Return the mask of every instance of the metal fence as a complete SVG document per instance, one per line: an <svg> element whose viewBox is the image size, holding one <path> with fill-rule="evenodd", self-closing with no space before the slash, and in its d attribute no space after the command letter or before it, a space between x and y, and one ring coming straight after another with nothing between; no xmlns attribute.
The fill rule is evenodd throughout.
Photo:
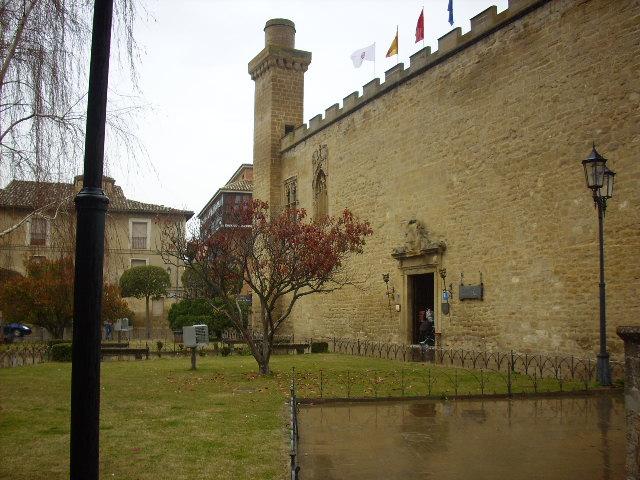
<svg viewBox="0 0 640 480"><path fill-rule="evenodd" d="M480 397L500 395L509 396L527 394L550 394L588 391L596 387L596 383L588 379L541 378L534 372L531 376L509 371L503 372L436 365L428 363L402 363L392 368L379 365L368 368L296 371L298 400L307 403L319 400L347 400L424 397L446 398L468 396Z"/></svg>
<svg viewBox="0 0 640 480"><path fill-rule="evenodd" d="M298 415L298 406L296 390L295 369L292 369L292 377L290 391L290 456L291 480L298 480L298 476L300 468L298 461L298 443L299 439L298 420L297 413Z"/></svg>
<svg viewBox="0 0 640 480"><path fill-rule="evenodd" d="M429 362L433 364L507 373L516 373L539 378L553 378L557 380L571 380L590 381L595 380L596 364L595 359L568 355L531 353L523 353L512 350L508 352L492 351L482 351L460 348L427 347L418 345L397 344L353 339L334 338L326 340L332 352L338 353L396 360ZM622 379L624 375L624 362L611 361L612 379Z"/></svg>
<svg viewBox="0 0 640 480"><path fill-rule="evenodd" d="M0 345L0 368L14 367L26 365L31 365L47 361L50 347L46 344L29 342L20 342L14 344Z"/></svg>

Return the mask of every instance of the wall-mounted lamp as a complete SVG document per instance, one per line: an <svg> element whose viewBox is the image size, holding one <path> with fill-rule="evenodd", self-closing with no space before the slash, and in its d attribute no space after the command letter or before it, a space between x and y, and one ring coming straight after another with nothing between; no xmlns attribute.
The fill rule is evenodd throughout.
<svg viewBox="0 0 640 480"><path fill-rule="evenodd" d="M443 315L449 315L450 311L450 306L449 301L452 297L452 293L453 287L451 282L448 290L446 287L446 274L447 276L446 268L441 268L438 272L442 280L444 287L442 291L441 308Z"/></svg>
<svg viewBox="0 0 640 480"><path fill-rule="evenodd" d="M385 283L386 287L386 294L388 298L389 306L391 305L391 300L394 296L395 290L393 286L389 287L389 281L390 277L389 273L382 274L382 278Z"/></svg>

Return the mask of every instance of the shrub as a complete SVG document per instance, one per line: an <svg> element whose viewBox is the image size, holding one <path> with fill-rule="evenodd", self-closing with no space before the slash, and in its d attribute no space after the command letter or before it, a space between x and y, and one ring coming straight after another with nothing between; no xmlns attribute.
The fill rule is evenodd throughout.
<svg viewBox="0 0 640 480"><path fill-rule="evenodd" d="M173 330L181 330L183 326L188 326L196 324L208 324L210 337L219 338L222 332L232 326L228 318L217 309L222 307L221 301L217 299L210 301L203 299L185 299L172 305L168 314L168 318L170 325ZM183 318L185 317L199 317L197 318ZM246 312L248 315L248 306Z"/></svg>
<svg viewBox="0 0 640 480"><path fill-rule="evenodd" d="M210 317L206 315L196 315L187 314L183 315L179 315L173 325L182 332L182 327L186 326L199 325L204 324L209 325L210 321ZM211 336L211 326L209 329Z"/></svg>
<svg viewBox="0 0 640 480"><path fill-rule="evenodd" d="M327 353L328 351L328 343L326 342L312 342L311 345L311 353Z"/></svg>
<svg viewBox="0 0 640 480"><path fill-rule="evenodd" d="M236 346L233 350L234 354L241 356L247 356L252 354L250 349L248 346L244 345L239 345L241 346Z"/></svg>
<svg viewBox="0 0 640 480"><path fill-rule="evenodd" d="M231 348L227 346L223 346L220 350L220 354L225 357L229 355L231 352Z"/></svg>
<svg viewBox="0 0 640 480"><path fill-rule="evenodd" d="M72 361L72 343L56 343L51 346L49 354L50 360L60 362L68 362Z"/></svg>

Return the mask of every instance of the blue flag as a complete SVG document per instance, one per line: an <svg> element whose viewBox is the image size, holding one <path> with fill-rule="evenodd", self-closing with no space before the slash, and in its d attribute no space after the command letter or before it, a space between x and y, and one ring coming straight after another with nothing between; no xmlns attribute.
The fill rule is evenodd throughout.
<svg viewBox="0 0 640 480"><path fill-rule="evenodd" d="M448 22L452 25L454 24L453 13L453 0L449 0L448 6L448 10L449 14Z"/></svg>

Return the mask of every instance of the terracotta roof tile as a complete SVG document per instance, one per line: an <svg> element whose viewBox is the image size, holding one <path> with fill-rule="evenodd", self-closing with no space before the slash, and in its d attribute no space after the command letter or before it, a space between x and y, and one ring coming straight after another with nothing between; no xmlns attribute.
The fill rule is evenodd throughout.
<svg viewBox="0 0 640 480"><path fill-rule="evenodd" d="M54 203L64 199L71 204L76 193L73 184L66 183L40 182L20 180L12 180L4 189L0 189L0 207L6 207L30 209L38 208L50 203ZM108 210L122 212L157 213L167 213L183 215L190 219L194 212L171 208L166 206L140 202L126 198L120 186L114 185L112 190L107 193L110 201Z"/></svg>
<svg viewBox="0 0 640 480"><path fill-rule="evenodd" d="M227 190L246 192L251 192L253 189L253 182L246 180L238 180L238 181L226 184L221 190L229 191Z"/></svg>

